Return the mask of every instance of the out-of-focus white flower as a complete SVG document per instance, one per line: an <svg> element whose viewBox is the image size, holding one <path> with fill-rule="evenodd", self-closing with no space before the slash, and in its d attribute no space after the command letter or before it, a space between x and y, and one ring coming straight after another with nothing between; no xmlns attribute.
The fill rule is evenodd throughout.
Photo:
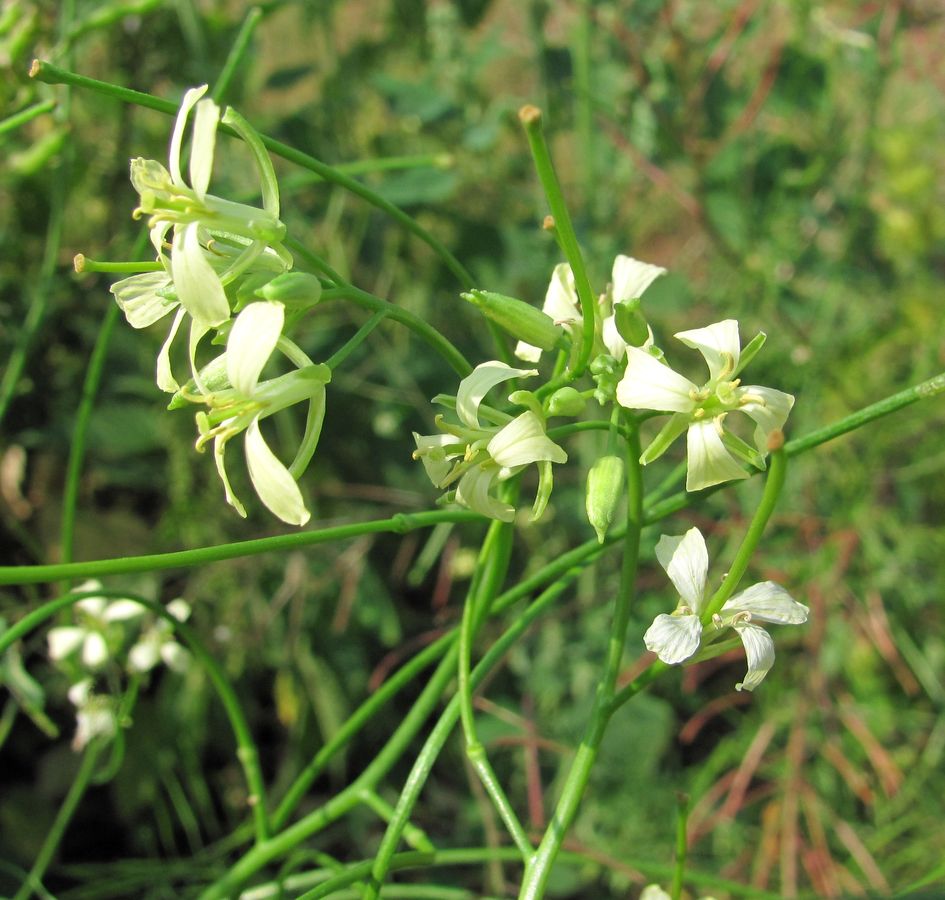
<svg viewBox="0 0 945 900"><path fill-rule="evenodd" d="M104 665L111 654L109 643L109 634L115 623L122 622L141 616L145 610L141 605L131 600L122 599L110 601L103 597L91 596L78 601L73 607L76 624L71 626L60 626L50 629L47 636L49 658L55 661L60 661L78 652L82 664L87 670L95 671ZM101 590L102 584L94 579L75 587L74 592L84 592Z"/></svg>
<svg viewBox="0 0 945 900"><path fill-rule="evenodd" d="M704 539L698 528L692 528L682 537L662 536L656 547L656 557L678 591L680 600L673 614L659 614L644 635L644 644L665 663L672 665L684 663L696 655L703 643L703 625L701 617L708 599L706 595L708 556ZM807 621L809 608L791 598L785 589L772 582L768 581L753 585L731 597L713 618L712 626L716 631L733 627L745 647L748 669L745 679L735 686L737 690L753 690L763 679L774 663L775 655L773 640L756 622L779 624L800 624Z"/></svg>
<svg viewBox="0 0 945 900"><path fill-rule="evenodd" d="M190 658L187 650L174 639L173 627L166 619L158 618L154 623L145 629L138 640L131 648L128 655L129 669L134 672L143 673L149 671L162 661L171 669L178 672L185 671ZM184 599L178 598L168 603L167 610L178 622L185 622L190 617L191 609Z"/></svg>
<svg viewBox="0 0 945 900"><path fill-rule="evenodd" d="M249 304L238 315L228 336L226 353L217 362L217 367L224 366L229 387L212 391L198 381L203 393L193 399L207 404L210 409L197 415L199 450L212 438L216 464L229 503L244 517L245 509L232 490L224 464L225 444L237 434L245 432L244 447L250 478L261 501L277 517L290 524L303 525L310 517L293 474L272 452L261 433L260 420L301 401L309 401L309 417L303 442L309 459L318 439L325 413L325 385L330 381L331 371L324 365L308 365L273 379L259 381L263 368L279 342L284 321L284 307L280 302L262 301Z"/></svg>
<svg viewBox="0 0 945 900"><path fill-rule="evenodd" d="M413 434L417 447L413 457L420 459L433 484L442 489L456 482L455 501L490 518L512 521L515 508L495 496L495 488L533 462L539 464L539 488L533 513L536 519L545 507L552 488L551 463L566 463L567 453L546 435L544 419L532 408L514 418L490 410L491 424L484 424L480 419L482 402L488 391L504 381L537 374L536 370L516 369L498 361L490 361L480 365L460 383L456 399L456 412L461 424L445 423L440 416L436 424L446 433L435 435Z"/></svg>
<svg viewBox="0 0 945 900"><path fill-rule="evenodd" d="M73 751L81 751L93 740L100 737L113 737L117 732L117 719L113 701L110 697L92 693L92 679L88 678L72 685L68 692L69 701L76 707L76 729L72 744Z"/></svg>
<svg viewBox="0 0 945 900"><path fill-rule="evenodd" d="M676 338L702 354L709 368L709 380L700 388L644 350L628 346L626 371L616 390L617 400L623 407L675 413L641 456L642 464L655 461L683 432L687 432L688 464L686 489L693 491L726 481L750 477L740 462L747 462L763 469L770 435L782 428L794 403L793 395L762 386L742 386L738 374L765 341L761 333L741 355L737 320L725 320L704 328L676 333ZM754 448L722 426L730 412L743 412L755 422Z"/></svg>

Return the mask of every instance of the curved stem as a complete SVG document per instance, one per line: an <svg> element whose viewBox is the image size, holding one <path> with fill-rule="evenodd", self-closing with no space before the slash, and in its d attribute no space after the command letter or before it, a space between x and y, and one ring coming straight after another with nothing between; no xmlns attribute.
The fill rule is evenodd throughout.
<svg viewBox="0 0 945 900"><path fill-rule="evenodd" d="M254 32L262 18L263 13L259 6L253 6L248 11L220 72L211 92L211 97L216 103L221 104L236 73L246 56Z"/></svg>
<svg viewBox="0 0 945 900"><path fill-rule="evenodd" d="M605 666L598 684L590 719L568 774L551 821L538 848L528 861L519 896L521 900L538 900L542 897L554 863L577 812L587 786L606 728L614 709L613 702L629 622L631 601L634 597L640 538L643 522L643 487L641 467L639 463L640 443L636 426L632 426L626 450L627 480L627 524L623 544L624 552L620 585L616 600Z"/></svg>

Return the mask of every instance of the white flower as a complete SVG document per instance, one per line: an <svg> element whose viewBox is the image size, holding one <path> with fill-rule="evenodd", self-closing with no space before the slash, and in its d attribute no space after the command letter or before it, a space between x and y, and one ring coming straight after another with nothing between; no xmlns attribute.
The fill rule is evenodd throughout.
<svg viewBox="0 0 945 900"><path fill-rule="evenodd" d="M603 311L600 339L607 352L618 360L623 357L626 345L617 330L613 310L615 304L628 302L640 298L655 279L667 271L663 268L645 263L625 255L618 255L613 264L611 282L608 292L602 297ZM572 333L580 329L583 318L571 268L563 262L555 267L546 295L542 310L567 331ZM517 357L529 362L539 362L541 349L519 340L514 352Z"/></svg>
<svg viewBox="0 0 945 900"><path fill-rule="evenodd" d="M152 670L161 660L172 670L179 672L185 669L189 661L189 652L174 639L172 625L165 619L159 618L143 632L136 644L130 650L128 656L129 669L133 672L143 673ZM181 598L170 601L167 607L168 612L180 622L186 621L191 611L190 606Z"/></svg>
<svg viewBox="0 0 945 900"><path fill-rule="evenodd" d="M643 637L648 650L655 652L663 662L671 665L680 664L693 658L703 644L703 625L701 620L708 598L706 594L708 555L704 539L698 528L692 528L684 536L674 537L663 535L656 547L656 556L680 595L679 603L673 614L659 614ZM737 690L753 690L763 679L774 663L775 654L773 640L756 621L778 624L800 624L807 621L809 608L796 601L779 585L769 581L753 585L729 598L713 618L713 629L734 628L746 650L748 671L744 681L736 685Z"/></svg>
<svg viewBox="0 0 945 900"><path fill-rule="evenodd" d="M113 701L108 697L92 693L92 679L88 678L72 685L68 692L69 701L76 707L76 729L72 744L73 751L81 751L94 739L100 737L113 737L117 731L117 720Z"/></svg>
<svg viewBox="0 0 945 900"><path fill-rule="evenodd" d="M770 434L782 428L794 403L793 395L762 386L742 386L738 374L765 340L763 333L752 342L752 353L741 359L737 320L726 320L703 328L677 333L676 338L702 354L709 368L709 380L700 388L644 350L627 347L627 367L616 393L618 403L627 408L675 413L640 458L643 465L657 459L683 431L687 432L688 457L687 490L692 491L730 480L750 477L738 460L763 468ZM735 411L744 413L755 421L754 449L722 426L726 416Z"/></svg>
<svg viewBox="0 0 945 900"><path fill-rule="evenodd" d="M134 601L121 599L110 602L103 597L93 596L78 601L73 607L77 625L53 627L47 634L48 656L55 661L62 660L77 652L83 666L92 672L100 668L107 662L110 655L109 639L113 624L135 618L143 614L144 608ZM84 592L100 590L103 586L98 581L90 580L74 588L73 592Z"/></svg>
<svg viewBox="0 0 945 900"><path fill-rule="evenodd" d="M226 353L215 364L225 366L229 387L211 391L198 379L202 393L195 399L208 405L211 411L196 415L200 434L196 448L201 449L212 437L217 468L223 482L227 500L243 517L247 514L232 490L224 466L225 444L238 433L245 432L244 444L248 471L255 490L263 504L280 519L290 524L303 525L310 517L293 474L272 452L262 435L259 424L262 419L298 402L309 401L309 418L303 443L309 458L319 436L325 412L325 385L330 379L330 371L324 365L308 365L278 377L260 382L262 370L280 340L284 319L284 307L281 303L264 301L249 304L237 317L228 336Z"/></svg>
<svg viewBox="0 0 945 900"><path fill-rule="evenodd" d="M482 401L490 389L505 381L537 374L536 370L516 369L498 361L490 361L480 365L460 383L456 399L456 412L461 424L436 423L447 433L436 435L414 435L417 447L413 457L420 459L434 485L443 489L457 481L455 498L458 503L491 518L510 522L514 516L514 507L498 499L494 492L496 487L532 463L539 464L539 488L533 512L534 519L541 515L552 489L551 463L566 463L567 453L546 435L544 421L535 410L530 409L514 418L502 413L481 409ZM492 418L493 424L485 425L480 420L480 416Z"/></svg>

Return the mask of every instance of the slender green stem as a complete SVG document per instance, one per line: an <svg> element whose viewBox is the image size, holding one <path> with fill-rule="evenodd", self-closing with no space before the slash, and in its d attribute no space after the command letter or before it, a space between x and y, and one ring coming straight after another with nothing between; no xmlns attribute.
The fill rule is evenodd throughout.
<svg viewBox="0 0 945 900"><path fill-rule="evenodd" d="M475 286L473 278L446 246L411 216L363 184L313 157L268 136L261 135L262 141L269 151L349 191L384 212L429 246L455 276L466 290ZM134 104L176 117L178 107L174 104L148 94L91 78L58 67L44 60L34 60L30 73L32 77L49 84L66 84L94 91L126 103ZM236 135L228 126L220 125L220 132Z"/></svg>
<svg viewBox="0 0 945 900"><path fill-rule="evenodd" d="M394 807L381 797L375 790L366 788L361 793L362 802L386 822L390 821L394 814ZM416 850L434 853L436 849L424 831L410 822L404 830L404 839L412 848Z"/></svg>
<svg viewBox="0 0 945 900"><path fill-rule="evenodd" d="M747 568L779 499L784 483L787 465L785 450L782 448L772 453L762 499L753 517L751 524L721 585L709 601L701 617L703 625L708 625L724 604L734 593Z"/></svg>
<svg viewBox="0 0 945 900"><path fill-rule="evenodd" d="M593 210L597 180L596 175L596 152L595 143L596 129L594 123L592 77L592 37L593 33L592 8L592 0L581 0L580 9L572 56L574 61L574 99L576 106L575 114L581 147L581 167L584 185L584 201L586 209Z"/></svg>
<svg viewBox="0 0 945 900"><path fill-rule="evenodd" d="M257 5L249 9L242 23L239 31L211 92L211 97L217 104L221 104L228 91L234 76L245 58L254 32L262 18L263 12Z"/></svg>
<svg viewBox="0 0 945 900"><path fill-rule="evenodd" d="M88 428L102 376L112 334L120 313L119 307L114 303L108 303L90 358L83 385L70 444L63 495L63 504L61 520L61 558L63 563L71 563L73 556L75 523L80 481L85 452Z"/></svg>
<svg viewBox="0 0 945 900"><path fill-rule="evenodd" d="M271 552L277 552L353 538L364 534L389 532L401 534L443 522L463 522L482 521L482 515L468 510L454 509L398 514L389 518L225 544L166 553L124 557L84 562L29 566L0 566L0 585L41 583L74 578L100 577L188 567Z"/></svg>
<svg viewBox="0 0 945 900"><path fill-rule="evenodd" d="M0 136L4 135L16 129L38 117L50 112L55 108L56 104L55 100L50 99L31 105L31 106L0 121Z"/></svg>
<svg viewBox="0 0 945 900"><path fill-rule="evenodd" d="M581 348L569 374L571 378L576 378L584 372L590 360L595 336L595 323L596 307L595 300L588 278L580 248L543 133L541 111L533 106L524 106L518 115L524 126L536 169L553 216L557 235L573 273L583 319Z"/></svg>
<svg viewBox="0 0 945 900"><path fill-rule="evenodd" d="M49 601L25 616L0 635L0 656L16 641L54 616L58 611L92 595L131 600L145 607L168 623L183 639L199 663L204 668L220 699L232 727L237 743L237 754L242 764L249 789L248 803L252 808L258 842L269 837L269 826L265 808L265 789L255 743L235 692L226 675L193 629L178 620L160 604L152 600L124 591L98 589L93 592L72 592Z"/></svg>
<svg viewBox="0 0 945 900"><path fill-rule="evenodd" d="M472 645L479 625L488 615L496 592L470 591L465 601L459 636L458 671L458 693L461 721L466 743L466 755L513 839L526 859L533 849L528 837L490 764L486 751L478 737L473 706L473 694L470 680ZM507 524L499 521L492 523L481 550L477 570L482 570L490 564L491 557L495 553L500 536L511 530Z"/></svg>
<svg viewBox="0 0 945 900"><path fill-rule="evenodd" d="M28 875L26 879L14 896L14 900L27 900L35 892L42 890L42 879L86 790L90 785L98 757L104 745L103 741L99 739L92 742L85 748L79 768Z"/></svg>
<svg viewBox="0 0 945 900"><path fill-rule="evenodd" d="M406 326L439 354L462 378L472 372L472 367L459 350L435 328L419 316L403 308L351 285L340 285L329 289L322 292L322 302L334 299L348 299L365 308L377 311L385 310L389 318Z"/></svg>
<svg viewBox="0 0 945 900"><path fill-rule="evenodd" d="M351 176L398 170L424 168L450 168L453 164L453 157L449 154L440 153L436 154L414 154L362 159L334 165L335 170ZM324 181L323 178L313 173L301 174L298 179L292 179L289 187L299 184L310 184Z"/></svg>
<svg viewBox="0 0 945 900"><path fill-rule="evenodd" d="M378 309L367 322L362 325L354 335L324 363L333 371L343 363L351 353L355 351L390 313L388 309Z"/></svg>
<svg viewBox="0 0 945 900"><path fill-rule="evenodd" d="M631 602L634 597L641 531L643 526L643 484L641 467L639 463L640 447L638 431L634 425L626 449L627 481L627 522L623 544L624 551L620 584L616 600L605 665L599 681L589 721L566 779L556 808L538 848L528 861L519 896L521 900L538 900L542 897L555 861L576 815L613 710L613 703L630 617Z"/></svg>
<svg viewBox="0 0 945 900"><path fill-rule="evenodd" d="M689 799L687 795L680 793L677 797L676 838L676 850L673 877L670 892L671 900L680 900L682 890L688 849L687 836L687 827L689 807Z"/></svg>
<svg viewBox="0 0 945 900"><path fill-rule="evenodd" d="M286 247L296 254L302 257L315 274L323 276L327 281L327 287L333 287L347 283L345 279L331 267L327 261L294 238L287 236L284 242Z"/></svg>

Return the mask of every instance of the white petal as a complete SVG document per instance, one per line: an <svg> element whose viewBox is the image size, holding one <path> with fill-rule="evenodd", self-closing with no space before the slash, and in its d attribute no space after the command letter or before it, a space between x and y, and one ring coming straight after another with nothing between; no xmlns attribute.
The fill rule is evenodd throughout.
<svg viewBox="0 0 945 900"><path fill-rule="evenodd" d="M253 420L247 428L245 438L246 457L249 474L257 494L265 506L275 515L283 521L294 525L303 525L310 519L310 514L306 508L297 484L287 469L274 455L263 438L259 426L258 420Z"/></svg>
<svg viewBox="0 0 945 900"><path fill-rule="evenodd" d="M757 424L754 434L755 445L759 452L765 455L768 451L767 442L771 433L783 427L795 401L794 396L778 390L761 386L745 386L737 389L737 395L741 404L738 409L752 418Z"/></svg>
<svg viewBox="0 0 945 900"><path fill-rule="evenodd" d="M158 354L156 370L156 381L159 388L163 391L170 393L176 392L180 386L173 376L170 363L170 348L177 334L186 312L183 308L179 308L167 337Z"/></svg>
<svg viewBox="0 0 945 900"><path fill-rule="evenodd" d="M650 884L645 887L639 896L639 900L671 900L671 896L657 884Z"/></svg>
<svg viewBox="0 0 945 900"><path fill-rule="evenodd" d="M207 259L199 238L199 225L195 222L176 229L172 243L171 272L180 303L194 319L208 326L218 326L230 317L229 305L220 278Z"/></svg>
<svg viewBox="0 0 945 900"><path fill-rule="evenodd" d="M90 669L96 669L103 665L107 660L109 655L107 645L103 636L97 632L90 632L87 635L83 644L82 653L82 661L84 665Z"/></svg>
<svg viewBox="0 0 945 900"><path fill-rule="evenodd" d="M418 450L417 456L423 465L427 475L435 486L439 487L453 467L453 463L447 459L445 453L442 449L446 445L459 443L458 438L447 434L423 435L414 432L413 436Z"/></svg>
<svg viewBox="0 0 945 900"><path fill-rule="evenodd" d="M775 624L801 624L807 621L810 608L793 599L783 587L771 581L766 581L752 586L730 598L723 606L721 612L726 613L747 612L751 614L751 618Z"/></svg>
<svg viewBox="0 0 945 900"><path fill-rule="evenodd" d="M94 596L96 597L87 597L80 600L75 604L76 608L86 615L95 619L99 619L103 615L108 601L103 597ZM101 590L101 585L98 581L92 582L91 581L72 592L74 593L82 591Z"/></svg>
<svg viewBox="0 0 945 900"><path fill-rule="evenodd" d="M567 455L564 450L547 437L543 423L533 411L526 411L503 427L489 442L487 449L494 461L503 467L512 468L541 460L562 463L567 462Z"/></svg>
<svg viewBox="0 0 945 900"><path fill-rule="evenodd" d="M698 389L693 383L656 359L647 352L635 347L627 347L627 367L623 377L617 386L616 393L618 403L626 408L681 412L690 412L697 406L690 393Z"/></svg>
<svg viewBox="0 0 945 900"><path fill-rule="evenodd" d="M58 661L76 651L83 642L86 636L85 629L73 626L54 627L47 633L48 654L51 659Z"/></svg>
<svg viewBox="0 0 945 900"><path fill-rule="evenodd" d="M275 348L282 331L284 320L284 306L277 302L254 302L245 307L236 318L227 341L226 363L229 382L245 397L253 396L262 370Z"/></svg>
<svg viewBox="0 0 945 900"><path fill-rule="evenodd" d="M68 698L73 705L77 706L83 706L88 700L91 690L93 679L87 678L72 685L69 689L67 693Z"/></svg>
<svg viewBox="0 0 945 900"><path fill-rule="evenodd" d="M751 691L759 685L773 665L775 660L775 653L773 640L762 627L743 622L735 623L734 627L742 641L746 652L748 670L743 682L736 684L736 691L746 690Z"/></svg>
<svg viewBox="0 0 945 900"><path fill-rule="evenodd" d="M211 176L213 161L216 132L220 116L220 108L210 99L205 99L197 103L195 117L189 169L191 187L202 201L205 197Z"/></svg>
<svg viewBox="0 0 945 900"><path fill-rule="evenodd" d="M518 341L514 350L514 354L517 358L527 362L538 363L541 357L541 348L529 344L521 340Z"/></svg>
<svg viewBox="0 0 945 900"><path fill-rule="evenodd" d="M225 449L226 439L219 434L214 440L214 458L218 474L224 486L226 502L233 507L241 517L246 518L247 514L243 505L232 490L225 468Z"/></svg>
<svg viewBox="0 0 945 900"><path fill-rule="evenodd" d="M582 317L572 271L568 264L562 263L555 266L543 305L543 311L557 323L568 324L581 321Z"/></svg>
<svg viewBox="0 0 945 900"><path fill-rule="evenodd" d="M693 527L683 536L662 535L656 546L655 551L657 559L666 572L683 601L693 610L696 615L700 615L704 600L708 567L708 556L705 541L698 528Z"/></svg>
<svg viewBox="0 0 945 900"><path fill-rule="evenodd" d="M625 356L627 344L618 332L614 314L604 318L602 322L602 340L609 354L619 361Z"/></svg>
<svg viewBox="0 0 945 900"><path fill-rule="evenodd" d="M71 589L71 593L89 593L102 590L103 586L100 580L94 578L85 580ZM103 604L105 602L104 598L86 598L78 603L80 606L85 603L90 599L93 599Z"/></svg>
<svg viewBox="0 0 945 900"><path fill-rule="evenodd" d="M103 619L107 622L123 621L143 615L145 611L145 607L135 601L128 599L121 599L109 603L103 612Z"/></svg>
<svg viewBox="0 0 945 900"><path fill-rule="evenodd" d="M724 446L715 420L705 420L691 423L687 435L687 449L688 463L686 491L694 491L731 480L749 478L748 472L741 467Z"/></svg>
<svg viewBox="0 0 945 900"><path fill-rule="evenodd" d="M527 377L539 374L535 369L517 369L498 361L490 361L478 365L471 374L462 380L458 389L456 401L456 411L461 421L470 428L479 428L478 409L481 402L490 389L499 383L519 377Z"/></svg>
<svg viewBox="0 0 945 900"><path fill-rule="evenodd" d="M182 178L180 166L180 155L184 132L186 128L187 119L191 110L208 90L208 84L188 90L183 97L172 134L169 153L169 163L171 178L176 185L183 186L184 182Z"/></svg>
<svg viewBox="0 0 945 900"><path fill-rule="evenodd" d="M176 598L168 603L166 607L167 612L179 622L186 622L191 614L191 606L182 598Z"/></svg>
<svg viewBox="0 0 945 900"><path fill-rule="evenodd" d="M495 467L484 468L480 466L474 466L461 477L457 485L456 494L456 501L466 507L487 517L511 523L514 517L514 507L491 496L489 492L499 472Z"/></svg>
<svg viewBox="0 0 945 900"><path fill-rule="evenodd" d="M150 671L158 662L160 658L160 644L152 639L147 638L133 645L128 654L129 668L135 672L142 673Z"/></svg>
<svg viewBox="0 0 945 900"><path fill-rule="evenodd" d="M648 287L660 276L666 273L666 269L651 264L645 263L625 255L618 255L614 262L612 272L612 295L614 303L635 299L641 297Z"/></svg>
<svg viewBox="0 0 945 900"><path fill-rule="evenodd" d="M150 325L167 315L179 303L161 295L159 291L171 287L172 281L165 271L140 273L114 283L110 289L129 323L133 328L140 329Z"/></svg>
<svg viewBox="0 0 945 900"><path fill-rule="evenodd" d="M113 711L105 705L93 704L76 712L77 725L71 748L77 751L81 750L92 740L98 737L109 737L114 735L117 729L117 722Z"/></svg>
<svg viewBox="0 0 945 900"><path fill-rule="evenodd" d="M186 670L190 661L190 655L186 648L174 641L167 641L161 645L160 652L161 657L165 664L173 671L180 673Z"/></svg>
<svg viewBox="0 0 945 900"><path fill-rule="evenodd" d="M698 350L704 357L710 372L710 380L715 381L726 368L730 374L739 362L740 344L737 320L725 320L702 328L676 333L675 337L680 340L687 346Z"/></svg>
<svg viewBox="0 0 945 900"><path fill-rule="evenodd" d="M670 665L682 663L696 653L700 645L702 626L698 616L694 615L673 615L661 614L656 617L644 636L644 642L648 650L657 653L661 661Z"/></svg>

